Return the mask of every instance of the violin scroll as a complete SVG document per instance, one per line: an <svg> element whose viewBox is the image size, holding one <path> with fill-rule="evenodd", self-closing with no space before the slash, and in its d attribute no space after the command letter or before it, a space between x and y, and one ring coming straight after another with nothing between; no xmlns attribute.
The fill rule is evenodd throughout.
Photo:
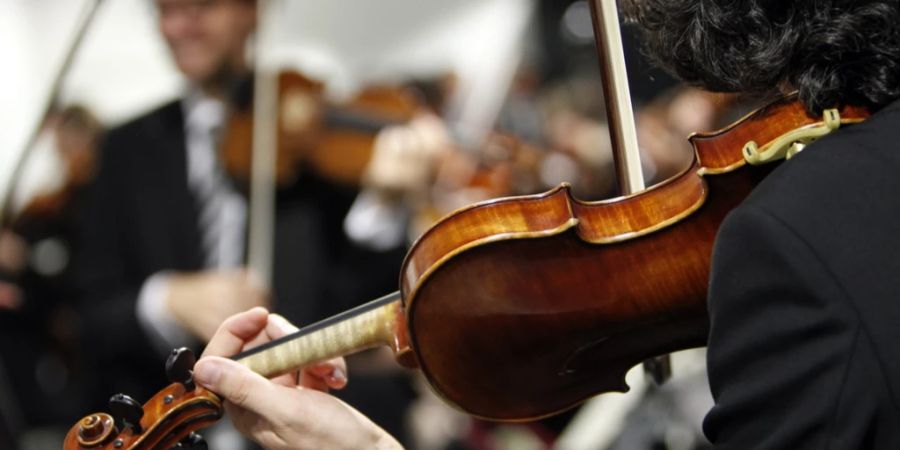
<svg viewBox="0 0 900 450"><path fill-rule="evenodd" d="M141 407L137 402L122 394L114 395L110 402L111 414L95 413L85 417L69 430L63 445L63 450L85 450L89 449L106 450L167 449L206 449L206 444L194 431L210 425L223 415L222 401L217 395L193 383L188 365L192 366L195 359L191 351L183 348L173 351L166 364L168 375L176 381L155 395Z"/></svg>

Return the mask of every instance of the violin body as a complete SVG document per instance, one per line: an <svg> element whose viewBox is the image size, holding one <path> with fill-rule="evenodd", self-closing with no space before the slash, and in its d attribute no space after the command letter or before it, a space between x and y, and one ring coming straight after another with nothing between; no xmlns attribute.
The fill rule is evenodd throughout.
<svg viewBox="0 0 900 450"><path fill-rule="evenodd" d="M726 195L710 195L710 186L692 170L667 185L640 195L659 195L661 210L643 203L633 209L615 202L584 203L573 198L567 185L530 199L500 200L469 208L438 224L430 233L439 233L448 226L467 233L454 233L452 243L431 243L427 233L404 267L404 287L411 343L423 372L443 399L478 417L499 420L528 420L554 414L601 392L627 391L623 376L633 366L650 357L704 345L709 326L705 304L713 236L726 213L742 199L768 168L754 168L753 173L723 176L742 186L729 185ZM667 202L662 191L681 192L686 195ZM679 221L678 226L653 230L660 223Z"/></svg>
<svg viewBox="0 0 900 450"><path fill-rule="evenodd" d="M425 376L446 401L475 416L497 420L532 420L564 410L598 393L628 390L623 378L628 369L650 357L705 344L708 328L706 297L714 238L722 221L776 165L747 165L741 150L748 141L767 143L797 128L817 124L797 103L786 99L747 117L742 124L714 133L690 137L697 156L689 169L660 185L631 196L599 202L584 202L574 199L565 185L543 195L495 200L467 207L445 218L420 238L410 251L402 267L401 281L410 345ZM862 119L866 112L846 107L841 116L848 124Z"/></svg>

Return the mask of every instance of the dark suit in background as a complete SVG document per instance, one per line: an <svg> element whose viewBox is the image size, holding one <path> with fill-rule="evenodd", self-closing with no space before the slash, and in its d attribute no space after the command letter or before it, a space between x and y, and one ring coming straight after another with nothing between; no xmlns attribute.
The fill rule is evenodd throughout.
<svg viewBox="0 0 900 450"><path fill-rule="evenodd" d="M122 391L142 402L166 382L162 370L165 356L160 354L140 325L136 313L137 298L144 281L155 273L166 270L185 271L201 270L203 261L199 245L200 235L196 222L196 209L187 187L186 157L183 121L180 104L171 103L145 116L110 131L101 148L99 169L83 227L84 257L79 265L85 347L90 347L91 365L97 370L96 381L91 397L102 410L110 395Z"/></svg>
<svg viewBox="0 0 900 450"><path fill-rule="evenodd" d="M866 121L821 140L775 170L723 224L715 246L709 302L712 324L708 354L709 376L716 404L705 421L705 433L719 448L820 449L900 448L900 289L900 103L895 103Z"/></svg>

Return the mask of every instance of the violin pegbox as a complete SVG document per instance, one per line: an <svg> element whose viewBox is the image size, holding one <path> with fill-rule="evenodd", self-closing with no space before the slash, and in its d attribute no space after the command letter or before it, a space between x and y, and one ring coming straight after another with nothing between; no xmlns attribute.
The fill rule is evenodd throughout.
<svg viewBox="0 0 900 450"><path fill-rule="evenodd" d="M155 395L141 407L128 396L117 394L110 401L112 415L105 413L96 413L86 416L69 430L63 445L63 450L83 450L90 449L113 450L150 449L206 449L206 443L194 431L210 425L223 416L222 402L217 395L193 383L191 369L195 361L193 353L187 348L173 350L166 364L166 371L172 383Z"/></svg>

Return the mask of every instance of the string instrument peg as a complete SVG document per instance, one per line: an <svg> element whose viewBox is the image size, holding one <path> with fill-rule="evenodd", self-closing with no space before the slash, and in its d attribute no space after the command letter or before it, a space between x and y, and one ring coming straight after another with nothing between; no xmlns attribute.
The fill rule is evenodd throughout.
<svg viewBox="0 0 900 450"><path fill-rule="evenodd" d="M184 384L177 382L166 387L151 398L142 406L129 397L121 394L112 397L109 406L111 414L95 413L85 417L70 429L66 436L63 447L67 450L126 450L149 449L187 449L204 450L208 448L200 435L190 436L194 431L210 425L219 419L224 411L221 400L213 393L198 385L187 391ZM180 361L187 356L172 359ZM180 363L172 366L179 367Z"/></svg>
<svg viewBox="0 0 900 450"><path fill-rule="evenodd" d="M111 397L109 401L109 408L115 421L115 423L120 432L126 427L130 427L136 435L143 432L140 421L144 414L144 410L140 404L132 398L124 394L119 393Z"/></svg>
<svg viewBox="0 0 900 450"><path fill-rule="evenodd" d="M191 391L195 389L192 370L196 362L196 358L193 352L189 348L184 347L176 349L173 349L167 360L165 369L168 380L173 383L179 383L183 385L186 391Z"/></svg>
<svg viewBox="0 0 900 450"><path fill-rule="evenodd" d="M177 444L173 448L173 450L208 450L208 445L202 436L192 431L190 434Z"/></svg>

